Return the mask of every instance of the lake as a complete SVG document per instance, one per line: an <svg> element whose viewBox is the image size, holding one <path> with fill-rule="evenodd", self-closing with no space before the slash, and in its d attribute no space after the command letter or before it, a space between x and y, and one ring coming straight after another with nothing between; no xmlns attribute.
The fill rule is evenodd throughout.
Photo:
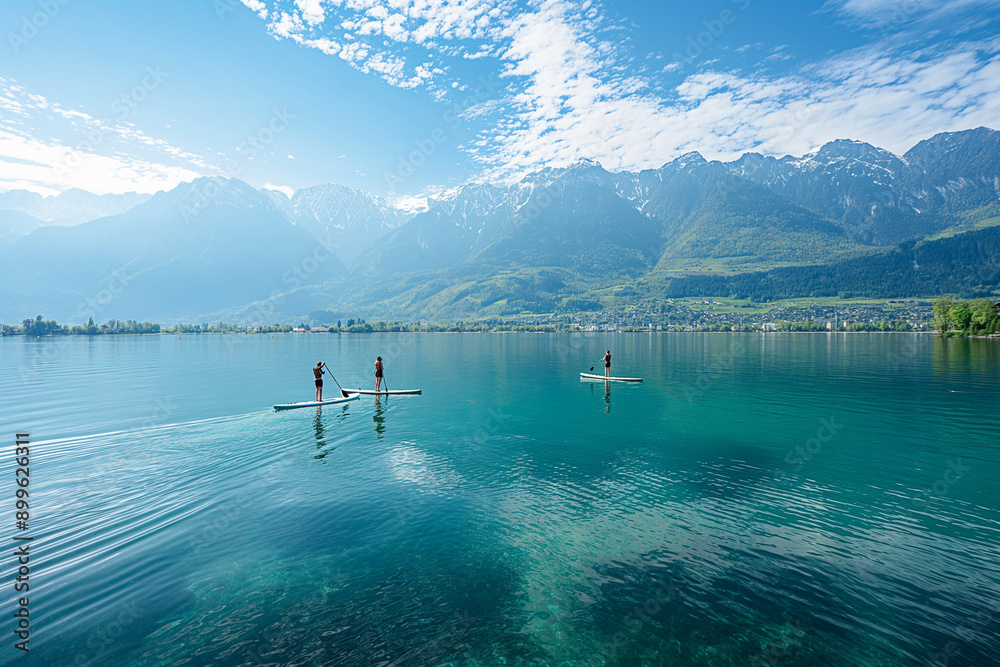
<svg viewBox="0 0 1000 667"><path fill-rule="evenodd" d="M945 340L921 334L593 334L471 334L122 336L0 340L0 420L6 444L0 465L7 536L14 531L14 432L31 432L31 659L33 665L455 665L464 667L506 665L1000 665L1000 340ZM384 356L389 389L423 388L423 393L278 413L271 405L313 398L311 366L325 360L345 387L371 386L375 354ZM10 546L3 555L3 662L14 661L15 560ZM616 374L643 376L644 384L609 386L579 380L610 346Z"/></svg>

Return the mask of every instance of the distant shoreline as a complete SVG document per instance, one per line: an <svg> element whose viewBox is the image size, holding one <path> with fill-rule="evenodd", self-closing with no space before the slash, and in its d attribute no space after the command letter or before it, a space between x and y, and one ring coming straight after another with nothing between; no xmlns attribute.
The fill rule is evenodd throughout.
<svg viewBox="0 0 1000 667"><path fill-rule="evenodd" d="M271 333L249 332L192 332L174 333L166 332L156 333L56 334L30 335L19 333L3 333L2 338L48 339L77 338L134 337L210 336L223 335L252 336L328 336L332 334L343 335L368 336L382 334L403 335L426 334L653 334L685 335L690 334L740 334L769 335L806 334L812 335L847 334L908 334L933 335L944 338L1000 339L1000 334L981 336L941 336L939 332L931 330L897 331L849 331L837 330L815 331L783 331L765 330L743 331L685 331L644 329L589 331L575 330L548 330L526 331L505 330L431 331L394 331L303 333L277 332Z"/></svg>

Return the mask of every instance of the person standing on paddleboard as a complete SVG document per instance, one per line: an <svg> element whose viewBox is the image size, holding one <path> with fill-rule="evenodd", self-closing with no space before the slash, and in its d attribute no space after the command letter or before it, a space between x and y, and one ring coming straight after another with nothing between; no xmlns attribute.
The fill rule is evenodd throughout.
<svg viewBox="0 0 1000 667"><path fill-rule="evenodd" d="M380 387L382 382L384 368L381 356L377 356L375 363L375 371L376 385L375 390L376 392L380 391Z"/></svg>
<svg viewBox="0 0 1000 667"><path fill-rule="evenodd" d="M318 362L316 366L312 369L315 378L316 394L316 401L322 401L322 395L323 381L322 376L324 373L323 366L323 362Z"/></svg>
<svg viewBox="0 0 1000 667"><path fill-rule="evenodd" d="M605 365L605 377L610 377L611 359L611 355L610 350L606 350L606 354L603 358Z"/></svg>

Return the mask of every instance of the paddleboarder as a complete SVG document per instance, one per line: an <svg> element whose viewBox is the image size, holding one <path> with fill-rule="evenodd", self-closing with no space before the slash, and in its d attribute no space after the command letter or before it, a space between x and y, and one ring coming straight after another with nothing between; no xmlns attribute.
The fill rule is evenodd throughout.
<svg viewBox="0 0 1000 667"><path fill-rule="evenodd" d="M610 377L611 359L611 355L610 350L606 350L606 354L603 358L605 365L605 377Z"/></svg>
<svg viewBox="0 0 1000 667"><path fill-rule="evenodd" d="M323 366L323 362L318 362L316 366L312 369L315 378L316 394L315 401L322 401L322 395L323 381L322 376L324 373Z"/></svg>
<svg viewBox="0 0 1000 667"><path fill-rule="evenodd" d="M382 382L384 369L381 356L377 356L375 363L375 373L376 383L375 392L380 391L380 387Z"/></svg>

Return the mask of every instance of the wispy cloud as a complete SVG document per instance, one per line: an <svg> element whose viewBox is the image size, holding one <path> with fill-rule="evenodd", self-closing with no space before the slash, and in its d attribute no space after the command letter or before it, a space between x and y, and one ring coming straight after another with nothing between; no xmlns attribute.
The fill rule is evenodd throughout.
<svg viewBox="0 0 1000 667"><path fill-rule="evenodd" d="M150 192L170 188L214 170L198 156L182 150L161 139L151 137L129 123L116 120L102 120L76 109L68 109L41 96L33 94L13 81L0 78L0 190L21 188L48 194L75 187L97 193Z"/></svg>
<svg viewBox="0 0 1000 667"><path fill-rule="evenodd" d="M597 159L611 169L638 169L657 166L678 155L697 149L710 158L731 158L751 149L774 154L803 153L836 138L858 138L901 152L920 139L940 131L1000 123L1000 99L993 90L1000 77L1000 46L994 41L927 40L928 47L881 35L869 46L834 55L780 74L713 70L705 63L676 87L666 91L634 66L634 59L603 36L609 28L599 5L561 0L490 4L477 0L349 0L320 3L316 0L288 0L257 9L273 35L325 51L402 88L424 87L436 97L467 86L448 65L448 58L488 58L509 84L505 96L493 102L495 122L464 148L488 178L513 177L543 166L556 166L585 158ZM855 22L904 24L1000 4L1000 0L831 0L823 9ZM775 50L770 60L788 57ZM670 73L679 68L667 66L659 71Z"/></svg>
<svg viewBox="0 0 1000 667"><path fill-rule="evenodd" d="M724 72L705 72L688 77L669 100L638 93L620 93L616 86L591 78L575 90L541 85L529 87L526 103L536 111L524 114L519 123L484 133L479 145L495 149L482 159L488 164L509 166L521 173L545 164L563 164L582 158L595 158L611 168L638 169L655 167L676 156L698 149L709 158L731 159L746 151L801 154L837 138L860 138L901 153L918 141L937 132L986 125L997 126L1000 119L1000 98L993 92L1000 77L1000 56L993 44L972 43L904 55L875 47L857 50L784 76L740 75Z"/></svg>
<svg viewBox="0 0 1000 667"><path fill-rule="evenodd" d="M269 182L263 185L263 189L278 192L283 194L290 199L295 193L295 189L288 186L276 185Z"/></svg>
<svg viewBox="0 0 1000 667"><path fill-rule="evenodd" d="M932 22L940 20L947 16L966 12L1000 7L1000 0L830 0L824 5L824 9L859 27L872 27L882 29L889 27L902 28L913 22Z"/></svg>

